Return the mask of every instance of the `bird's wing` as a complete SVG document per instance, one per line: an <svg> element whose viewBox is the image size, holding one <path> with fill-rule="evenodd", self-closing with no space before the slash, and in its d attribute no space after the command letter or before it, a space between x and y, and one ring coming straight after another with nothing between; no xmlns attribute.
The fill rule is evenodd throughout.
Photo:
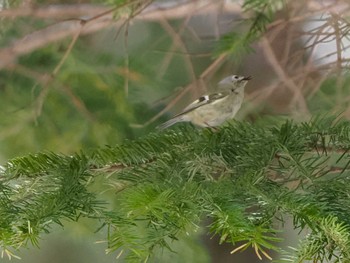
<svg viewBox="0 0 350 263"><path fill-rule="evenodd" d="M180 113L174 116L173 118L175 118L188 113L200 107L208 104L219 99L223 98L227 96L227 94L223 93L212 93L214 94L206 95L202 96L190 104Z"/></svg>

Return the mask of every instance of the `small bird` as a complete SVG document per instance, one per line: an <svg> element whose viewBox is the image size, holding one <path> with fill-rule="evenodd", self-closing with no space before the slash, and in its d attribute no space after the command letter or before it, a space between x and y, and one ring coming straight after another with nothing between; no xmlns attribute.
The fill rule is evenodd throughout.
<svg viewBox="0 0 350 263"><path fill-rule="evenodd" d="M189 105L180 113L176 115L168 121L158 126L157 129L165 129L179 122L190 122L195 125L202 127L215 127L220 125L227 120L234 117L240 108L244 98L244 88L251 77L247 77L235 75L232 75L225 78L218 83L220 92L202 96Z"/></svg>

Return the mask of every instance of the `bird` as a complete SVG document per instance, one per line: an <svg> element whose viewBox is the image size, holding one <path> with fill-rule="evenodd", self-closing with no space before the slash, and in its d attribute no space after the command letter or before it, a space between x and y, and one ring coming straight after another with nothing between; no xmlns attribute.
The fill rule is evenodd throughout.
<svg viewBox="0 0 350 263"><path fill-rule="evenodd" d="M183 111L176 115L166 122L156 127L161 130L180 122L190 122L196 126L203 127L213 127L219 126L227 120L234 118L241 106L244 98L244 89L248 81L252 79L251 76L246 76L231 75L221 80L218 84L218 92L202 96L187 106Z"/></svg>

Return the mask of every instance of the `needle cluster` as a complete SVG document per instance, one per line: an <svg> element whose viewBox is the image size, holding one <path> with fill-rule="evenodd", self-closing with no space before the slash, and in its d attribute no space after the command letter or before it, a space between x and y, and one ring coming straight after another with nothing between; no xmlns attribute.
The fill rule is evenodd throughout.
<svg viewBox="0 0 350 263"><path fill-rule="evenodd" d="M1 172L0 191L1 245L3 250L10 255L12 250L23 246L29 241L34 244L39 244L38 239L41 234L49 232L53 224L61 224L62 220L78 220L82 217L94 218L108 228L108 252L117 251L131 261L145 260L151 258L156 248L172 248L171 241L202 228L209 233L220 236L220 242L231 242L233 252L252 247L259 258L272 258L271 250L276 250L285 255L283 260L294 262L309 260L320 262L325 259L344 260L350 258L350 190L348 166L350 162L348 150L350 145L350 124L345 121L333 122L334 118L317 118L305 123L296 124L289 121L280 124L263 125L237 122L215 131L208 129L198 130L185 125L162 132L154 133L135 141L127 141L121 145L96 149L71 156L53 153L40 153L9 160ZM300 247L290 255L279 248L280 237L276 225L277 219L283 222L286 217L292 217L295 229L307 229L309 234L301 238ZM109 199L93 186L98 178L103 180L106 189L113 193ZM236 242L244 242L238 247Z"/></svg>

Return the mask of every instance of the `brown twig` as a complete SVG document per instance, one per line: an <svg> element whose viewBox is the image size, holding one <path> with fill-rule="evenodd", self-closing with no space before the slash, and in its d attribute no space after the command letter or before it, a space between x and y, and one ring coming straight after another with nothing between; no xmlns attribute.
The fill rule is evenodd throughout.
<svg viewBox="0 0 350 263"><path fill-rule="evenodd" d="M175 105L192 87L190 86L194 84L190 84L181 90L181 91L167 106L154 116L142 125L134 125L132 126L137 128L146 126L152 123L158 119L165 113Z"/></svg>
<svg viewBox="0 0 350 263"><path fill-rule="evenodd" d="M294 95L292 100L293 104L294 102L298 102L300 108L303 112L307 113L309 112L307 106L305 99L300 89L295 83L287 74L284 69L280 64L277 59L271 46L268 39L266 37L262 37L261 42L263 49L264 50L266 59L270 64L279 78L283 81L286 86Z"/></svg>
<svg viewBox="0 0 350 263"><path fill-rule="evenodd" d="M62 14L66 12L71 15L76 14L79 16L84 14L83 10L87 10L87 14L91 16L90 18L77 18L63 21L31 33L16 41L5 48L0 49L0 69L14 63L19 56L26 54L67 37L76 34L77 31L80 31L82 22L86 24L80 35L92 33L107 27L115 23L112 13L121 6L110 9L107 8L103 9L96 6L90 7L84 5L80 10L75 4L74 7L51 6L38 8L16 9L2 10L0 14L3 17L34 16L45 18L52 18L56 17L62 19ZM192 1L173 6L168 6L159 4L155 4L151 6L145 5L138 11L133 13L132 19L152 21L156 20L158 21L165 18L170 19L186 16L189 9L200 8L198 13L205 13L212 12L213 8L210 5L202 9L203 1ZM224 5L228 13L239 9L239 5L228 3ZM121 17L118 22L121 23L126 19ZM136 3L139 1L131 1L126 4Z"/></svg>
<svg viewBox="0 0 350 263"><path fill-rule="evenodd" d="M203 90L201 90L201 86L195 81L196 79L196 75L194 69L193 62L192 64L191 58L187 53L187 49L185 45L180 37L178 33L175 32L175 31L166 20L161 20L160 22L162 26L168 33L172 38L173 40L174 45L178 47L184 54L185 64L191 77L193 83L195 84L190 87L195 87L194 92L196 96L199 96L202 92L203 94Z"/></svg>
<svg viewBox="0 0 350 263"><path fill-rule="evenodd" d="M161 79L164 75L166 71L166 70L169 66L169 65L172 60L174 55L176 54L175 51L178 45L178 41L173 41L171 46L167 52L161 64L160 69L157 75L157 79ZM165 23L165 19L164 19L160 21L164 21L163 23L163 27L166 29L168 27L170 27L174 33L180 36L183 32L185 29L190 17L192 17L188 14L185 19L182 23L177 33L173 30L169 24L170 23L165 24ZM187 50L182 54L186 55Z"/></svg>
<svg viewBox="0 0 350 263"><path fill-rule="evenodd" d="M49 90L49 86L61 68L71 52L77 40L80 35L85 24L83 23L82 22L80 30L76 32L66 51L61 59L54 69L51 75L51 78L43 85L42 90L36 100L36 104L35 113L36 118L41 115L42 109L44 102Z"/></svg>

